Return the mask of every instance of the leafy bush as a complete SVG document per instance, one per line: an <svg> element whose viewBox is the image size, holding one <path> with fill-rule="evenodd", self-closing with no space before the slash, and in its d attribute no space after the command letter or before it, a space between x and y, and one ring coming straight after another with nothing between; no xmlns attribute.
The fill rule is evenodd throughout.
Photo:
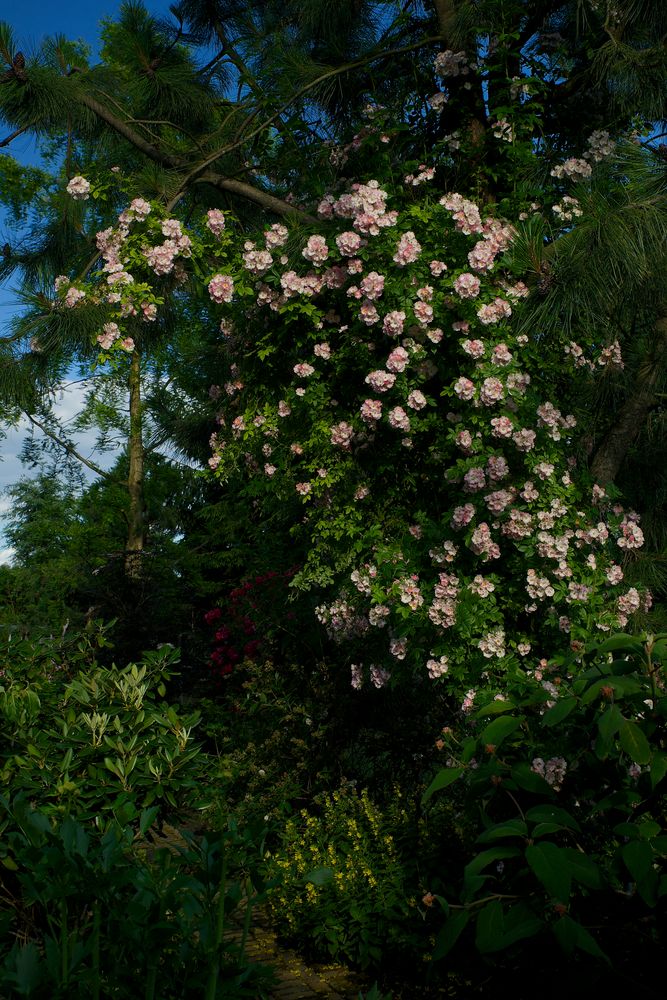
<svg viewBox="0 0 667 1000"><path fill-rule="evenodd" d="M175 709L164 702L165 682L179 658L176 650L168 646L146 656L142 665L105 668L93 665L73 676L70 664L55 664L44 674L44 660L18 661L6 668L0 683L0 717L3 721L4 741L0 748L0 772L4 785L27 794L47 812L69 813L83 819L101 817L103 822L130 803L140 809L162 801L167 807L195 806L201 794L197 791L206 766L198 746L192 741L191 732L198 719L197 713L181 718Z"/></svg>
<svg viewBox="0 0 667 1000"><path fill-rule="evenodd" d="M202 712L202 733L217 757L227 805L240 823L274 820L282 820L310 798L313 786L329 786L336 761L326 760L330 750L327 721L323 716L323 707L330 703L331 697L320 672L314 673L296 665L279 665L271 661L255 662L246 660L227 678L223 700L204 699L199 706Z"/></svg>
<svg viewBox="0 0 667 1000"><path fill-rule="evenodd" d="M0 798L0 882L4 907L0 928L0 991L2 995L64 1000L105 996L173 1000L188 997L262 997L267 973L243 957L253 902L262 897L259 873L261 831L241 833L220 816L221 832L199 837L183 829L166 848L145 839L158 818L178 821L198 807L213 803L219 792L211 784L211 760L190 737L199 713L182 716L163 699L179 653L170 646L144 656L142 664L105 668L96 663L95 646L105 641L94 634L71 637L75 649L62 650L62 640L13 643L0 683L0 715L3 727L0 772L7 795ZM243 904L243 928L237 943L223 941L227 916Z"/></svg>

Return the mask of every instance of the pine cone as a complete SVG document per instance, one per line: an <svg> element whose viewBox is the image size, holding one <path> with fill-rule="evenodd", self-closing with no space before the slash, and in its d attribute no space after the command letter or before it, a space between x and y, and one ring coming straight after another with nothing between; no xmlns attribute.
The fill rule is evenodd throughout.
<svg viewBox="0 0 667 1000"><path fill-rule="evenodd" d="M17 52L13 58L11 68L0 77L0 82L7 82L14 79L23 82L27 81L27 75L25 71L26 61L22 52Z"/></svg>

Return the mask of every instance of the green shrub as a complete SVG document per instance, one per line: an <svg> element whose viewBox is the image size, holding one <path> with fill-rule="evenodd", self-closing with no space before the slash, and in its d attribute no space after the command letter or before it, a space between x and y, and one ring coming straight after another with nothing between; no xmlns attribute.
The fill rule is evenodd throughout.
<svg viewBox="0 0 667 1000"><path fill-rule="evenodd" d="M0 679L0 716L4 737L0 747L0 780L15 793L23 791L44 810L105 822L129 804L140 809L161 802L168 808L196 805L202 797L201 781L206 769L206 759L190 735L199 718L197 712L181 718L175 708L164 703L165 683L179 658L176 649L166 646L154 653L146 654L142 665L104 668L93 663L67 680L72 671L68 663L58 672L43 672L43 662L16 660Z"/></svg>
<svg viewBox="0 0 667 1000"><path fill-rule="evenodd" d="M328 714L332 698L325 680L326 668L316 671L291 664L279 665L269 661L260 662L244 661L228 681L224 695L217 702L206 698L198 705L202 712L201 730L207 745L218 757L227 803L239 823L269 821L281 822L311 798L313 788L330 787L336 761L331 755Z"/></svg>
<svg viewBox="0 0 667 1000"><path fill-rule="evenodd" d="M535 671L516 676L503 692L487 691L487 700L461 724L446 728L438 744L448 764L435 775L423 799L428 803L433 795L450 801L466 819L468 837L459 869L443 856L440 872L434 872L428 904L440 903L445 918L438 935L434 957L441 960L456 946L461 952L467 943L494 963L527 967L535 950L530 939L551 935L566 955L639 968L650 955L656 960L667 892L667 810L664 792L667 769L667 696L665 692L666 634L639 638L619 633L550 662L542 661ZM545 943L538 951L543 956L554 951ZM641 942L634 931L641 921Z"/></svg>
<svg viewBox="0 0 667 1000"><path fill-rule="evenodd" d="M225 815L217 816L219 832L201 836L181 829L167 847L146 840L148 831L159 821L179 825L185 815L216 801L212 760L191 737L199 713L181 714L163 699L179 653L169 645L144 656L142 664L105 668L96 663L95 634L75 635L65 651L60 640L21 641L10 646L0 681L0 774L6 794L0 797L0 891L4 903L0 924L0 995L45 1000L98 1000L101 996L130 1000L170 1000L263 997L267 973L243 955L254 902L261 898L261 831L240 833ZM235 941L224 940L229 914L242 906L244 914Z"/></svg>

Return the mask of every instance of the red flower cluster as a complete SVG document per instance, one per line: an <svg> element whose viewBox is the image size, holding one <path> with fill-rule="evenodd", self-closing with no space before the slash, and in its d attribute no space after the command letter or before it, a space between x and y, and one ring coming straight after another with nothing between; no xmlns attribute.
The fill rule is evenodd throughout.
<svg viewBox="0 0 667 1000"><path fill-rule="evenodd" d="M284 573L271 571L253 578L233 589L221 603L204 614L204 623L217 628L213 637L214 647L210 655L210 666L216 679L221 680L230 676L237 664L246 660L255 661L261 652L262 640L257 636L260 632L267 638L271 630L262 619L265 606L274 604L275 592L274 582L283 585L297 570L292 569Z"/></svg>

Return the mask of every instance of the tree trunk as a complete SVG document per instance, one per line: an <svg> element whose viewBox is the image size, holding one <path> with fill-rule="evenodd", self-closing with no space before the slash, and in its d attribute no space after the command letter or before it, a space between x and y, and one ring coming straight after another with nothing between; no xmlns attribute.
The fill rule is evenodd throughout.
<svg viewBox="0 0 667 1000"><path fill-rule="evenodd" d="M456 14L456 5L455 0L433 0L438 23L438 27L444 41L447 42Z"/></svg>
<svg viewBox="0 0 667 1000"><path fill-rule="evenodd" d="M132 353L129 380L130 408L130 427L128 447L129 453L128 491L129 495L128 528L125 562L125 574L128 579L136 581L142 577L142 556L144 545L144 502L143 491L144 469L144 453L142 432L141 385L140 354L136 345Z"/></svg>
<svg viewBox="0 0 667 1000"><path fill-rule="evenodd" d="M613 426L609 430L596 451L591 464L591 473L595 481L601 485L614 482L630 448L646 422L649 412L656 402L655 390L662 372L667 345L667 316L661 316L655 324L656 340L645 362L640 368L630 395L622 407Z"/></svg>

